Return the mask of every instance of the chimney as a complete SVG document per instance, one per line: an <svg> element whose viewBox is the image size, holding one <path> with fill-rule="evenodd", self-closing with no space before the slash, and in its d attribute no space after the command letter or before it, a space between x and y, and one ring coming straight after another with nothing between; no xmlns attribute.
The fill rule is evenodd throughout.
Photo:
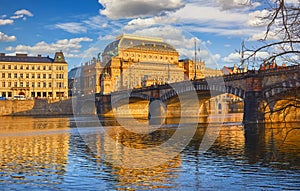
<svg viewBox="0 0 300 191"><path fill-rule="evenodd" d="M27 54L16 54L16 57L27 57Z"/></svg>
<svg viewBox="0 0 300 191"><path fill-rule="evenodd" d="M38 57L41 58L43 56L40 54L38 54Z"/></svg>

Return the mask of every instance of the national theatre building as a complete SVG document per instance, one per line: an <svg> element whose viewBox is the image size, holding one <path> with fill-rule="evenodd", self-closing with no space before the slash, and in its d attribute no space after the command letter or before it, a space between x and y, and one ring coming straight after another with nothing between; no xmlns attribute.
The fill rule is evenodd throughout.
<svg viewBox="0 0 300 191"><path fill-rule="evenodd" d="M193 62L189 62L179 61L179 53L173 46L163 41L161 38L145 37L124 34L116 38L116 40L107 45L102 54L102 64L103 70L100 78L101 92L104 94L108 94L115 91L126 89L139 88L139 87L148 86L155 84L162 84L182 81L187 79L191 79L192 73L194 72L193 67Z"/></svg>

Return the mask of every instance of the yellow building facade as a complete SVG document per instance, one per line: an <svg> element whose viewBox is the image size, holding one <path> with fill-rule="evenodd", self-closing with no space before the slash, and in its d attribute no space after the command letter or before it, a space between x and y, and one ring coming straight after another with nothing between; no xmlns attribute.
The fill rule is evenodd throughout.
<svg viewBox="0 0 300 191"><path fill-rule="evenodd" d="M108 94L112 92L127 89L137 88L150 85L177 82L185 80L185 72L184 63L179 61L179 53L173 46L165 42L161 38L145 37L124 34L116 38L116 40L106 46L102 55L103 69L100 79L101 92Z"/></svg>
<svg viewBox="0 0 300 191"><path fill-rule="evenodd" d="M17 95L24 95L27 99L35 97L42 98L50 98L54 99L61 98L67 98L68 94L68 65L65 60L63 52L56 52L54 58L47 57L43 57L39 55L35 57L24 54L16 54L16 56L7 56L3 53L0 54L0 96L5 98L10 99Z"/></svg>
<svg viewBox="0 0 300 191"><path fill-rule="evenodd" d="M102 69L100 61L100 59L93 58L91 61L85 63L83 67L84 82L83 87L84 85L83 91L84 95L92 94L101 92L100 91L100 76Z"/></svg>

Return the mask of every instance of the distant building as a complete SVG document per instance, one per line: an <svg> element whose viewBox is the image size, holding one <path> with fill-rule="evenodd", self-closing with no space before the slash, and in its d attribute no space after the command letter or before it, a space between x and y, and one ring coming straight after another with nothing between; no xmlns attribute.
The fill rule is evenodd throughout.
<svg viewBox="0 0 300 191"><path fill-rule="evenodd" d="M206 76L202 73L204 72L206 68L205 67L205 63L201 61L196 62L196 66L195 68L194 61L190 59L179 60L184 63L185 75L185 79L200 79L205 77Z"/></svg>
<svg viewBox="0 0 300 191"><path fill-rule="evenodd" d="M83 92L85 95L90 94L99 93L100 91L100 76L102 68L101 66L100 59L93 58L91 61L85 63L82 68L83 68L83 74L84 78L83 83L84 83L83 88Z"/></svg>
<svg viewBox="0 0 300 191"><path fill-rule="evenodd" d="M83 94L83 85L84 83L82 67L81 66L79 67L75 67L71 69L68 73L68 96L70 97Z"/></svg>
<svg viewBox="0 0 300 191"><path fill-rule="evenodd" d="M246 73L248 70L249 69L245 66L241 67L237 67L235 64L233 67L229 67L225 66L223 67L222 72L224 75L235 74L242 73Z"/></svg>
<svg viewBox="0 0 300 191"><path fill-rule="evenodd" d="M58 98L68 98L68 65L65 60L63 52L56 52L54 58L46 57L42 57L41 55L35 56L29 56L26 54L16 54L16 56L8 56L3 53L0 54L0 76L1 80L0 87L0 96L8 98L12 98L15 95L23 95L28 98L32 97L49 98L55 99Z"/></svg>
<svg viewBox="0 0 300 191"><path fill-rule="evenodd" d="M283 66L278 66L276 62L275 61L271 62L268 62L264 61L264 63L260 65L260 69L258 70L265 70L274 69L278 69L286 67L286 64L281 65Z"/></svg>

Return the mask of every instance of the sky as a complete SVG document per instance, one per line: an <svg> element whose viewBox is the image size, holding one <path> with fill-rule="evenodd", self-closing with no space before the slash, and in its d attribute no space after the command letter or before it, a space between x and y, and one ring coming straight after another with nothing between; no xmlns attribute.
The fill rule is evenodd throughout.
<svg viewBox="0 0 300 191"><path fill-rule="evenodd" d="M128 0L77 0L73 1L59 0L44 1L28 0L0 0L0 52L9 55L14 55L18 53L24 53L35 56L39 54L46 56L54 57L55 52L63 50L70 69L81 64L102 52L107 44L115 40L116 36L123 34L131 34L160 37L177 48L181 58L187 58L194 59L194 41L197 45L197 59L205 61L208 67L215 68L220 68L240 63L241 57L240 51L244 40L246 46L255 47L258 40L263 39L266 25L258 18L267 14L266 5L261 3L246 4L247 0ZM261 52L260 57L266 56L268 52Z"/></svg>

